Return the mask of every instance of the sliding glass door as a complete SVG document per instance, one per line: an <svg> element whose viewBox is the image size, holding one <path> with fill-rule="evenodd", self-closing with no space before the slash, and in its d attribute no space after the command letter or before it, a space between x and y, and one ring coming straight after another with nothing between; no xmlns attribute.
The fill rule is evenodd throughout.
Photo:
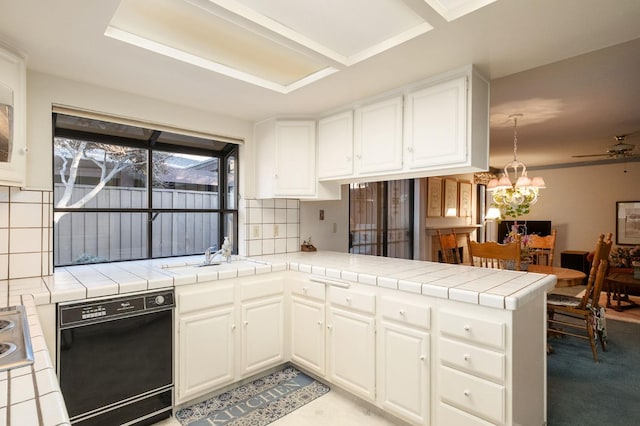
<svg viewBox="0 0 640 426"><path fill-rule="evenodd" d="M349 245L351 253L409 259L413 258L413 205L414 201L413 192L414 180L391 181L350 184L350 238Z"/></svg>

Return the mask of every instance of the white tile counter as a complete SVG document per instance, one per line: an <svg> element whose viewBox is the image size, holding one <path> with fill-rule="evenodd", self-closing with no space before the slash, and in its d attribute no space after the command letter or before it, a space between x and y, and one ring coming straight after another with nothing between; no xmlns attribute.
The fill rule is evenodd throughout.
<svg viewBox="0 0 640 426"><path fill-rule="evenodd" d="M310 253L304 252L241 259L215 266L194 267L203 260L203 256L148 260L95 265L82 265L57 268L52 276L0 281L0 307L22 304L26 306L35 359L34 365L0 373L0 425L68 425L69 421L36 311L36 306L115 295L279 271L290 269L336 279L352 281L416 294L448 299L500 309L515 310L555 286L556 278L550 275L484 269L465 266L322 251Z"/></svg>

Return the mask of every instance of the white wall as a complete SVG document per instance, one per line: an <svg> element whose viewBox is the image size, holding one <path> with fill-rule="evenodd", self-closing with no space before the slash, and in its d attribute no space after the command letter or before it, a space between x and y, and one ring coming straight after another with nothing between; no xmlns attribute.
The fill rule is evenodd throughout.
<svg viewBox="0 0 640 426"><path fill-rule="evenodd" d="M300 206L300 242L306 240L310 237L314 246L320 250L327 250L343 252L348 252L349 214L349 185L341 185L341 200L335 201L301 201ZM319 220L319 211L324 209L324 220Z"/></svg>
<svg viewBox="0 0 640 426"><path fill-rule="evenodd" d="M551 220L553 228L558 230L556 249L557 257L556 265L560 266L560 253L565 250L579 250L590 251L594 248L597 237L600 233L613 232L615 237L616 225L615 218L616 201L640 201L640 162L604 165L530 171L530 175L542 176L546 182L547 188L541 191L541 196L537 204L532 207L530 214L525 217L529 220Z"/></svg>
<svg viewBox="0 0 640 426"><path fill-rule="evenodd" d="M253 126L250 122L233 118L223 117L203 110L199 110L76 81L61 78L29 70L27 78L27 146L29 150L27 162L27 188L52 190L52 129L51 116L53 104L63 105L118 116L190 130L244 139L245 143L241 148L239 153L241 160L239 187L242 195L253 192L252 142Z"/></svg>

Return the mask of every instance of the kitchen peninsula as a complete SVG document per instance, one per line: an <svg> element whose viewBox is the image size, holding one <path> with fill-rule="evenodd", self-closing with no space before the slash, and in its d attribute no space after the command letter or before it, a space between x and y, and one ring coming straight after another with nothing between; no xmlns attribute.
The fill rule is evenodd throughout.
<svg viewBox="0 0 640 426"><path fill-rule="evenodd" d="M188 353L199 349L183 346L185 329L175 339L176 405L186 404L274 366L291 362L324 381L331 383L410 423L428 425L466 424L543 425L546 419L545 293L556 284L553 276L522 272L502 271L464 266L321 251L257 257L206 268L192 267L202 261L200 256L57 268L53 276L9 281L5 306L25 301L37 364L17 372L4 373L0 395L12 424L30 424L23 419L46 419L43 424L61 424L67 415L55 379L55 303L172 287L176 287L176 324L192 315L181 300L207 301L202 295L224 289L231 291L228 303L233 323L242 321L244 325L231 339L237 349L227 380L213 384L189 383ZM244 348L251 343L251 307L275 300L281 309L270 329L280 324L282 332L271 356L265 356L252 363ZM249 355L264 354L263 348L255 346ZM212 304L217 310L222 302L214 296ZM10 394L6 377L11 374ZM306 313L322 315L318 319ZM28 415L26 405L34 410Z"/></svg>

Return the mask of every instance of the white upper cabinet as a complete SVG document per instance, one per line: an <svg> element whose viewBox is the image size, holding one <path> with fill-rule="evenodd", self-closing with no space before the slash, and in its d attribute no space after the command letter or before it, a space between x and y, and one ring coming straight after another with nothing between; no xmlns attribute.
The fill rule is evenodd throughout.
<svg viewBox="0 0 640 426"><path fill-rule="evenodd" d="M466 104L467 80L466 76L461 77L411 93L406 98L405 119L406 127L405 132L407 167L411 169L430 167L435 167L446 164L465 164L468 152L466 141L466 125L467 111Z"/></svg>
<svg viewBox="0 0 640 426"><path fill-rule="evenodd" d="M355 110L355 131L354 136L355 166L356 175L369 174L376 174L400 170L402 165L402 97L398 96L387 100L363 106Z"/></svg>
<svg viewBox="0 0 640 426"><path fill-rule="evenodd" d="M289 198L312 199L340 199L339 185L334 183L318 184L316 169L316 120L277 120L273 119L257 123L254 128L255 152L256 194L257 198Z"/></svg>
<svg viewBox="0 0 640 426"><path fill-rule="evenodd" d="M351 110L320 119L318 122L318 179L328 178L347 177L353 173L353 113Z"/></svg>
<svg viewBox="0 0 640 426"><path fill-rule="evenodd" d="M0 46L0 185L15 186L24 186L26 177L26 111L26 64L22 57Z"/></svg>
<svg viewBox="0 0 640 426"><path fill-rule="evenodd" d="M405 126L404 140L405 144L405 171L442 172L449 174L488 170L489 90L489 83L470 66L441 76L427 82L408 93L405 98L404 120Z"/></svg>

